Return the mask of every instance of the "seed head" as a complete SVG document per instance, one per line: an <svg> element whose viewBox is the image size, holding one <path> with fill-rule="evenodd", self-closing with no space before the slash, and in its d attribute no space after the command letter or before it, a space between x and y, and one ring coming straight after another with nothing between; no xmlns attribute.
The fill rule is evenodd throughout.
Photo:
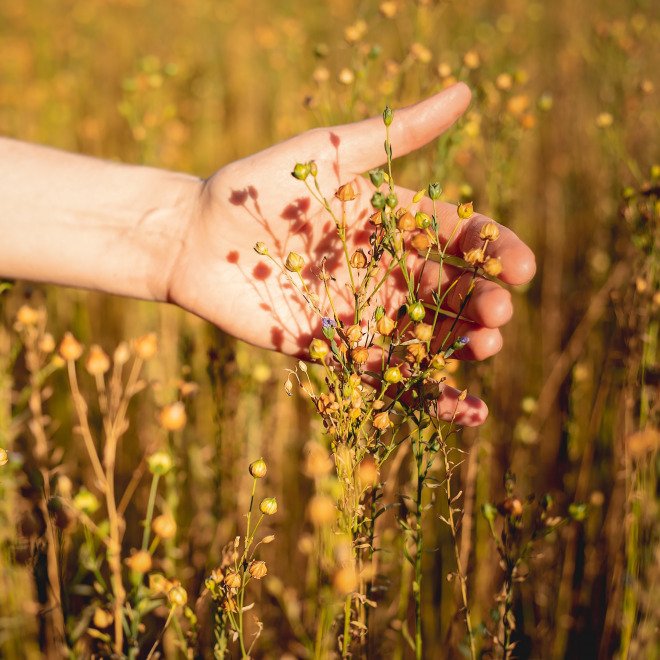
<svg viewBox="0 0 660 660"><path fill-rule="evenodd" d="M384 381L391 384L395 384L400 382L403 380L403 376L398 366L393 366L386 369L383 375Z"/></svg>
<svg viewBox="0 0 660 660"><path fill-rule="evenodd" d="M335 193L335 197L344 202L351 201L356 199L357 195L351 183L347 183L339 187Z"/></svg>
<svg viewBox="0 0 660 660"><path fill-rule="evenodd" d="M159 421L161 426L168 431L178 431L184 428L187 421L187 417L184 404L179 401L177 401L162 408L159 414Z"/></svg>
<svg viewBox="0 0 660 660"><path fill-rule="evenodd" d="M39 311L33 308L28 305L22 305L17 312L16 319L19 324L25 327L33 326L37 324L39 320L40 316Z"/></svg>
<svg viewBox="0 0 660 660"><path fill-rule="evenodd" d="M152 525L152 529L155 534L162 539L167 540L174 538L176 534L177 528L176 522L172 516L168 514L162 514L153 519Z"/></svg>
<svg viewBox="0 0 660 660"><path fill-rule="evenodd" d="M249 471L252 476L257 479L263 478L267 472L267 465L263 458L259 458L253 462L249 466Z"/></svg>
<svg viewBox="0 0 660 660"><path fill-rule="evenodd" d="M382 335L387 336L391 335L394 330L396 326L396 322L387 316L382 316L377 322L376 327L378 332Z"/></svg>
<svg viewBox="0 0 660 660"><path fill-rule="evenodd" d="M310 358L313 360L317 360L322 362L329 353L329 347L327 343L320 339L316 338L310 343L309 352Z"/></svg>
<svg viewBox="0 0 660 660"><path fill-rule="evenodd" d="M482 240L495 241L499 238L500 232L499 228L496 223L492 222L487 222L481 229L480 233L480 237Z"/></svg>
<svg viewBox="0 0 660 660"><path fill-rule="evenodd" d="M400 231L411 231L415 229L417 225L414 217L409 211L405 211L397 220L397 226Z"/></svg>
<svg viewBox="0 0 660 660"><path fill-rule="evenodd" d="M387 430L392 424L388 412L384 411L375 415L373 419L372 423L374 427L380 430Z"/></svg>
<svg viewBox="0 0 660 660"><path fill-rule="evenodd" d="M314 525L319 527L330 524L335 521L337 514L337 507L335 502L329 495L317 494L312 497L308 503L307 512L309 519Z"/></svg>
<svg viewBox="0 0 660 660"><path fill-rule="evenodd" d="M4 466L5 465L9 462L9 458L8 453L5 448L0 448L0 467Z"/></svg>
<svg viewBox="0 0 660 660"><path fill-rule="evenodd" d="M134 572L143 574L148 572L152 566L152 556L147 550L140 550L135 552L125 560L126 565Z"/></svg>
<svg viewBox="0 0 660 660"><path fill-rule="evenodd" d="M426 233L417 233L411 240L411 246L420 252L426 252L431 244L429 237Z"/></svg>
<svg viewBox="0 0 660 660"><path fill-rule="evenodd" d="M224 582L227 588L232 589L239 589L242 584L242 578L240 574L232 570L233 571L228 571L224 578Z"/></svg>
<svg viewBox="0 0 660 660"><path fill-rule="evenodd" d="M92 376L102 375L108 371L110 367L110 361L109 357L100 346L95 344L90 347L86 363L86 369Z"/></svg>
<svg viewBox="0 0 660 660"><path fill-rule="evenodd" d="M75 361L82 355L83 347L70 332L66 332L62 340L59 348L59 352L62 358L67 361Z"/></svg>
<svg viewBox="0 0 660 660"><path fill-rule="evenodd" d="M254 245L254 251L263 256L267 256L268 254L268 248L267 246L264 242L260 241Z"/></svg>
<svg viewBox="0 0 660 660"><path fill-rule="evenodd" d="M473 265L478 265L484 263L484 251L480 248L473 248L464 253L464 259L468 264Z"/></svg>
<svg viewBox="0 0 660 660"><path fill-rule="evenodd" d="M267 497L262 500L260 504L260 510L263 514L268 516L273 515L277 512L278 508L276 498L272 497Z"/></svg>
<svg viewBox="0 0 660 660"><path fill-rule="evenodd" d="M354 344L358 342L362 337L362 329L359 324L355 324L346 328L344 332L349 343Z"/></svg>
<svg viewBox="0 0 660 660"><path fill-rule="evenodd" d="M180 585L176 585L171 588L168 593L168 599L171 605L175 607L179 606L182 607L187 603L188 598L186 590Z"/></svg>
<svg viewBox="0 0 660 660"><path fill-rule="evenodd" d="M259 580L267 575L268 571L265 561L252 561L249 566L248 570L252 578Z"/></svg>
<svg viewBox="0 0 660 660"><path fill-rule="evenodd" d="M290 252L287 257L285 263L285 267L288 271L293 272L300 272L304 266L305 262L302 256L301 256L295 252Z"/></svg>
<svg viewBox="0 0 660 660"><path fill-rule="evenodd" d="M164 451L158 451L151 455L147 460L149 469L152 474L162 476L168 473L173 468L173 461L171 455Z"/></svg>
<svg viewBox="0 0 660 660"><path fill-rule="evenodd" d="M427 342L431 340L433 336L433 328L430 324L424 323L417 323L414 328L414 334L417 339L422 342Z"/></svg>
<svg viewBox="0 0 660 660"><path fill-rule="evenodd" d="M363 364L367 362L369 357L369 353L368 348L363 346L355 348L351 351L351 358L354 363L359 365Z"/></svg>
<svg viewBox="0 0 660 660"><path fill-rule="evenodd" d="M485 273L493 277L497 277L502 271L502 264L500 258L493 258L489 257L485 262L482 267Z"/></svg>
<svg viewBox="0 0 660 660"><path fill-rule="evenodd" d="M145 335L134 340L134 349L137 355L143 360L147 360L156 355L158 348L158 344L157 335L153 332Z"/></svg>
<svg viewBox="0 0 660 660"><path fill-rule="evenodd" d="M367 257L363 249L360 248L355 251L351 257L350 261L351 267L358 269L362 269L366 268L368 262Z"/></svg>

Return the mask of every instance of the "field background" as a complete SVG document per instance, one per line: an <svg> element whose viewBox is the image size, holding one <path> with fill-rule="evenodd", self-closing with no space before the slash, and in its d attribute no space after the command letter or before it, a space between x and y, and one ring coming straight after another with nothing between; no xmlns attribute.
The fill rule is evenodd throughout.
<svg viewBox="0 0 660 660"><path fill-rule="evenodd" d="M28 0L0 3L0 134L100 157L209 175L222 165L311 127L361 118L420 99L458 78L471 85L475 97L465 119L446 138L396 164L399 182L415 189L439 179L449 200L474 199L476 208L515 230L537 253L538 273L531 285L513 291L516 315L504 331L504 350L484 364L460 366L451 377L488 402L491 414L483 428L463 432L461 443L471 453L462 467L467 521L462 540L474 620L488 624L502 576L480 505L504 500L504 472L514 472L518 497L551 493L561 516L572 502L589 504L584 522L567 524L534 550L526 580L517 586L518 658L657 657L659 567L657 489L657 218L651 169L658 160L658 17L651 1L551 2L465 0L461 2L311 2L224 0ZM264 492L278 497L280 511L271 524L277 541L263 550L271 574L259 588L260 615L266 625L255 655L272 658L302 654L280 608L283 600L295 601L303 583L305 504L313 486L301 471L304 444L320 432L313 410L297 396L288 399L283 387L288 360L240 343L175 308L17 281L0 299L0 446L10 450L10 464L0 470L0 656L37 657L48 598L43 562L47 553L35 469L70 478L74 494L92 479L75 423L65 370L55 370L47 384L48 452L39 456L18 392L28 383L14 320L22 303L47 310L47 328L58 341L67 329L86 345L97 342L111 355L118 342L155 331L161 350L145 369L151 386L136 397L117 461L117 493L123 493L146 453L168 445L177 459L161 498L176 515L179 533L161 559L161 569L177 576L195 599L221 550L241 526L251 491L247 463L262 455L270 466ZM460 655L454 588L446 579L454 553L436 503L425 516L429 538L423 591L426 658ZM186 399L188 424L169 436L158 424L157 409L177 399L181 379L199 384L197 394ZM125 552L139 545L149 482L140 480L126 512ZM63 582L76 574L76 530L57 531ZM383 658L407 654L398 629L382 620ZM84 591L70 595L66 605L73 628L89 598ZM93 407L94 383L82 372L81 388ZM406 613L393 594L386 595L381 608ZM394 551L383 560L391 568L398 560Z"/></svg>

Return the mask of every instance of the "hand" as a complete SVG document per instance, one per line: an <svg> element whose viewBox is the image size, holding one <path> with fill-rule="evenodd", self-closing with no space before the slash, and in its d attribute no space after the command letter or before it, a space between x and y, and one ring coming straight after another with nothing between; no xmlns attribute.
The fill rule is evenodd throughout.
<svg viewBox="0 0 660 660"><path fill-rule="evenodd" d="M308 267L302 272L306 282L321 292L317 275L324 257L328 272L335 277L333 295L340 316L351 311L352 299L346 290L346 264L332 219L301 182L290 175L296 162L316 161L321 192L330 200L338 186L351 181L359 197L347 205L347 238L351 251L360 246L368 250L370 199L375 188L361 174L385 161L383 143L386 131L380 117L352 124L313 130L222 168L205 183L198 210L194 215L171 274L169 299L219 326L223 330L250 343L305 358L311 338L320 336L320 321L282 273L252 249L257 241L264 241L271 255L283 262L290 250L302 254ZM425 145L453 124L469 105L470 91L460 83L420 103L395 112L390 132L394 158ZM469 343L456 357L482 360L500 351L502 340L499 328L512 317L510 293L495 283L480 277L463 315L469 320L458 323L454 335L468 337ZM502 259L501 281L513 285L528 282L536 271L533 253L508 228L500 227L500 238L490 246L488 255ZM487 406L474 396L458 402L458 391L447 387L440 398L440 413L453 414L458 403L457 423L469 425L481 424L487 415ZM458 228L449 250L458 256L482 244L478 231L489 219L477 213ZM406 288L395 281L385 288L380 301L392 316L405 300ZM443 236L449 237L458 219L454 205L443 203L438 207ZM469 280L463 277L446 302L457 312ZM437 283L438 267L428 263L421 292ZM414 191L397 188L400 206L410 206ZM444 281L451 281L458 272L448 267L442 275ZM439 337L449 329L451 318L439 324ZM334 200L340 214L341 204Z"/></svg>

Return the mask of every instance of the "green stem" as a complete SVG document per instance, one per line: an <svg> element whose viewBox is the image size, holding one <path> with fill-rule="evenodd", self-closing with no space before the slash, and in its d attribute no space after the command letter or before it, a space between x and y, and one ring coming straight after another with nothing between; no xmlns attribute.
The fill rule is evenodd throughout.
<svg viewBox="0 0 660 660"><path fill-rule="evenodd" d="M151 485L149 496L146 516L141 549L145 552L149 545L151 525L151 521L152 521L158 484L160 476L159 474L154 474Z"/></svg>

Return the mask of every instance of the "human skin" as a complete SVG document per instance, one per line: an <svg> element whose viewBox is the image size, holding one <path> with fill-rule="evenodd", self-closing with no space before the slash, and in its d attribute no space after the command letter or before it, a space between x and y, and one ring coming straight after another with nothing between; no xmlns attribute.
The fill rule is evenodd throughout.
<svg viewBox="0 0 660 660"><path fill-rule="evenodd" d="M313 280L325 256L327 269L337 278L332 284L340 315L350 311L350 301L345 294L346 266L339 256L334 228L325 211L290 173L296 162L316 161L321 191L330 200L339 185L352 181L359 197L346 205L349 246L368 248L367 218L374 186L361 174L383 163L385 129L380 117L346 125L312 130L249 157L227 165L205 180L186 174L104 161L0 137L0 276L53 283L177 305L209 321L230 334L252 344L305 358L310 339L318 333L320 319L309 311L283 275L252 248L257 241L265 241L272 255L283 260L291 249L305 257L307 278ZM420 103L395 112L390 132L394 158L416 150L448 129L469 105L470 91L460 83ZM455 334L469 338L469 343L456 357L483 360L499 351L503 342L499 329L513 315L509 291L490 280L480 278ZM536 272L533 252L511 231L500 225L501 237L489 247L489 255L502 260L501 282L512 286L528 282ZM455 414L459 424L477 425L487 417L487 406L472 395L459 402L457 391L446 386L439 400L439 412L443 417ZM457 228L449 251L459 255L481 244L478 231L489 219L477 213ZM394 282L383 291L382 303L393 316L405 299L404 285ZM443 203L438 206L442 235L449 237L458 219L454 205ZM465 277L448 298L448 307L458 311L468 281ZM432 288L438 276L436 265L425 268L422 291ZM400 203L415 210L413 191L397 188ZM410 256L410 267L420 267L421 258ZM439 336L448 328L449 319L439 326ZM456 274L449 269L442 276L444 282ZM420 207L430 211L428 199Z"/></svg>

